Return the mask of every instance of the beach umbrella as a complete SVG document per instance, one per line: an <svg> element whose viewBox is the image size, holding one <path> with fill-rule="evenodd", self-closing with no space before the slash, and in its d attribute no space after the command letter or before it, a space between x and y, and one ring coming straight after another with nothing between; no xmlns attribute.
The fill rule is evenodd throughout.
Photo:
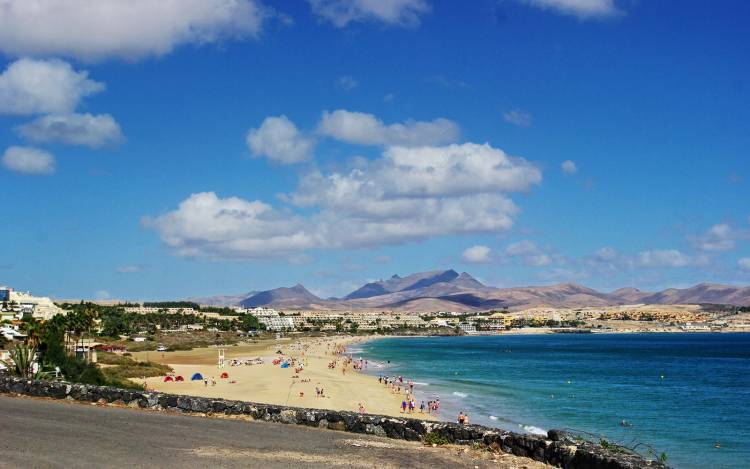
<svg viewBox="0 0 750 469"><path fill-rule="evenodd" d="M180 382L184 381L184 380L183 376L180 375L176 377L175 380L176 381Z"/></svg>
<svg viewBox="0 0 750 469"><path fill-rule="evenodd" d="M166 376L163 381L165 382L169 382L173 381L173 378L170 376Z"/></svg>
<svg viewBox="0 0 750 469"><path fill-rule="evenodd" d="M203 380L203 376L199 373L196 373L192 375L191 380L194 381L199 380Z"/></svg>
<svg viewBox="0 0 750 469"><path fill-rule="evenodd" d="M223 372L220 376L220 378L225 379L225 378L229 378L229 374L227 372Z"/></svg>

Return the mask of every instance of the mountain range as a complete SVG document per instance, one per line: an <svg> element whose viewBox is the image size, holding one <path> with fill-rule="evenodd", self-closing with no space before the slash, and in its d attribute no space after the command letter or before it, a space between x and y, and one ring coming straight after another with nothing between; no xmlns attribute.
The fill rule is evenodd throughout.
<svg viewBox="0 0 750 469"><path fill-rule="evenodd" d="M492 287L483 284L466 272L459 273L451 269L417 273L402 277L395 275L387 279L368 283L341 298L321 299L300 285L238 295L197 298L191 299L202 304L251 307L263 306L290 309L372 310L380 309L414 311L469 311L506 308L516 310L534 307L577 307L631 304L729 304L741 306L750 306L750 286L743 287L703 283L684 289L672 288L656 292L646 292L633 288L623 288L610 292L601 292L578 284L568 283L554 285L505 288Z"/></svg>

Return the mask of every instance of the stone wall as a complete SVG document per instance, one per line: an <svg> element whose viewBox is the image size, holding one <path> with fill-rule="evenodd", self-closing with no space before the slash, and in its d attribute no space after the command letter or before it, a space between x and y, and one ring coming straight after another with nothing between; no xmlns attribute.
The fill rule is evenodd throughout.
<svg viewBox="0 0 750 469"><path fill-rule="evenodd" d="M576 439L562 431L551 430L546 437L515 433L477 425L461 425L444 422L429 422L416 419L371 415L362 415L352 412L290 407L210 398L195 397L153 392L144 392L88 385L49 381L29 381L0 375L0 392L104 404L111 403L146 409L178 411L188 413L242 415L257 420L309 426L414 441L424 441L427 435L455 444L470 444L479 443L493 450L527 457L566 469L609 469L666 468L662 464L645 460L635 455L608 450L589 442Z"/></svg>

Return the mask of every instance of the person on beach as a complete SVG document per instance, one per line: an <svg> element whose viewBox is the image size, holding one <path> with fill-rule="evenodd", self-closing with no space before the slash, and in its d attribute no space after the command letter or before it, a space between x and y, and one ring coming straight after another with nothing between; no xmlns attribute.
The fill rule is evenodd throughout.
<svg viewBox="0 0 750 469"><path fill-rule="evenodd" d="M405 413L407 408L407 402L404 400L401 405L401 413Z"/></svg>
<svg viewBox="0 0 750 469"><path fill-rule="evenodd" d="M463 411L459 412L457 419L457 423L461 425L463 425L465 422L465 416L463 412L461 412Z"/></svg>
<svg viewBox="0 0 750 469"><path fill-rule="evenodd" d="M362 403L359 403L359 405L358 410L361 415L365 413L365 409Z"/></svg>
<svg viewBox="0 0 750 469"><path fill-rule="evenodd" d="M204 386L207 387L208 385L208 378L206 377L205 376L203 380L204 382Z"/></svg>
<svg viewBox="0 0 750 469"><path fill-rule="evenodd" d="M423 401L421 401L420 408L420 413L424 413L425 407L425 402Z"/></svg>

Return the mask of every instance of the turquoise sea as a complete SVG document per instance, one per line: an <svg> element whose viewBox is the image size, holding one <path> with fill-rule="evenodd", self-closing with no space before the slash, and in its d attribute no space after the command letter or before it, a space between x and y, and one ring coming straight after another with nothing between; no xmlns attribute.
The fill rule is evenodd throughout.
<svg viewBox="0 0 750 469"><path fill-rule="evenodd" d="M373 340L350 349L354 356L369 359L368 374L402 375L415 381L415 395L425 401L440 398L443 418L451 421L460 410L469 413L471 422L535 434L553 428L567 428L604 436L611 441L633 445L641 441L668 455L668 465L678 468L750 468L750 334L687 333L683 334L574 334L396 338Z"/></svg>

